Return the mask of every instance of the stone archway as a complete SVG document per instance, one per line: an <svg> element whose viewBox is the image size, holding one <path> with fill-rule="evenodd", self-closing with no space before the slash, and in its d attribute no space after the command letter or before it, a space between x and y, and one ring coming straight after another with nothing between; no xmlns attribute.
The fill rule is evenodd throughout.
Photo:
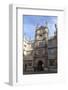
<svg viewBox="0 0 68 90"><path fill-rule="evenodd" d="M43 66L43 62L41 61L42 60L38 61L37 67L37 71L43 71L44 70Z"/></svg>

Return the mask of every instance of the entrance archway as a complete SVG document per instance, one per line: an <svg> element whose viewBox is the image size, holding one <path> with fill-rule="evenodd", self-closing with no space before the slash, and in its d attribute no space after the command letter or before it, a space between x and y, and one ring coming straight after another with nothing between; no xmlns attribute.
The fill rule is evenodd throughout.
<svg viewBox="0 0 68 90"><path fill-rule="evenodd" d="M38 72L39 71L43 71L44 70L43 66L43 62L41 61L39 61L37 67Z"/></svg>

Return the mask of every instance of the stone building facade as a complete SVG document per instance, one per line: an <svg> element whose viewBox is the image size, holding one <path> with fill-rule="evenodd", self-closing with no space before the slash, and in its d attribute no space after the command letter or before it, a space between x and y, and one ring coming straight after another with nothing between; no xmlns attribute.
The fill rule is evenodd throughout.
<svg viewBox="0 0 68 90"><path fill-rule="evenodd" d="M33 63L34 71L43 71L48 69L48 27L46 26L41 26L37 28L36 27L35 36L34 49L34 58Z"/></svg>
<svg viewBox="0 0 68 90"><path fill-rule="evenodd" d="M48 55L49 65L50 70L51 68L56 69L56 73L57 71L57 27L56 29L56 33L55 31L54 36L51 37L48 41Z"/></svg>
<svg viewBox="0 0 68 90"><path fill-rule="evenodd" d="M23 56L23 73L28 72L32 72L33 70L32 66L33 68L33 51L32 42L25 39L24 41L24 45Z"/></svg>

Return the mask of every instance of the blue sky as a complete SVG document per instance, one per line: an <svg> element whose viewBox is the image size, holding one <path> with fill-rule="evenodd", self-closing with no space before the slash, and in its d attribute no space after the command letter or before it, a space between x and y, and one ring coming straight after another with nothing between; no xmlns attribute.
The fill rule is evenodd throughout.
<svg viewBox="0 0 68 90"><path fill-rule="evenodd" d="M46 21L48 26L49 31L48 29L48 34L49 38L51 35L52 37L55 31L55 24L57 24L57 16L37 16L33 15L35 16L31 15L33 16L29 15L24 15L23 17L24 21L23 19L24 29L24 35L28 40L32 39L30 40L34 40L35 32L36 26L38 25L39 26L43 25L41 26L45 26L46 25Z"/></svg>

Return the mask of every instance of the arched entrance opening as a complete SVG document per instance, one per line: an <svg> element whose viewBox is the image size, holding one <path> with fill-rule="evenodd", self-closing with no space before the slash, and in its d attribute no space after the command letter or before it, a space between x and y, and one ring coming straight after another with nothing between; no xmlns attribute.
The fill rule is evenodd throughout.
<svg viewBox="0 0 68 90"><path fill-rule="evenodd" d="M43 71L44 70L43 66L43 62L41 61L39 61L37 67L38 72L39 71Z"/></svg>

